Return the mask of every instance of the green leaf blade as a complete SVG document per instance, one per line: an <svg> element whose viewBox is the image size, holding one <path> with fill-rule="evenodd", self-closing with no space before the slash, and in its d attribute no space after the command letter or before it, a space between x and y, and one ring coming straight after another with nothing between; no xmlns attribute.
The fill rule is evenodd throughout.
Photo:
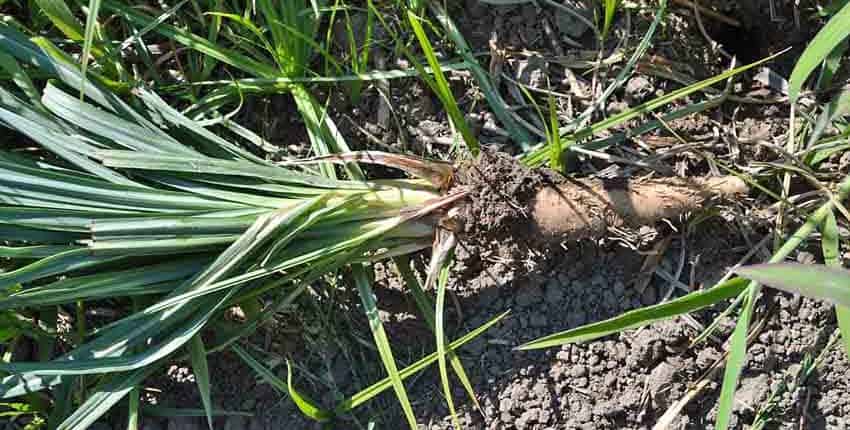
<svg viewBox="0 0 850 430"><path fill-rule="evenodd" d="M842 268L840 249L840 233L834 211L828 214L821 227L822 237L822 248L826 266ZM850 307L839 305L835 305L835 311L839 330L846 352L850 358Z"/></svg>
<svg viewBox="0 0 850 430"><path fill-rule="evenodd" d="M630 311L616 317L543 337L521 345L516 349L525 350L547 348L596 339L625 330L638 327L710 306L723 300L734 297L743 292L747 281L737 278L725 282L708 290L698 291L667 302Z"/></svg>
<svg viewBox="0 0 850 430"><path fill-rule="evenodd" d="M339 414L350 411L376 396L392 386L392 382L388 376L344 400L334 408L334 411ZM484 324L452 342L448 345L450 350L455 350L479 336L491 327L500 321L509 314L509 311L505 311L490 320ZM434 352L404 368L399 374L403 380L433 364L437 359L437 353Z"/></svg>
<svg viewBox="0 0 850 430"><path fill-rule="evenodd" d="M821 64L840 43L850 35L850 2L837 12L817 34L810 42L796 63L789 79L789 98L792 104L798 99L802 86L811 73Z"/></svg>
<svg viewBox="0 0 850 430"><path fill-rule="evenodd" d="M755 302L759 298L760 289L757 284L749 283L746 297L743 304L743 309L738 318L729 346L729 356L727 360L719 400L716 428L720 430L726 430L729 424L734 403L735 392L737 388L739 378L746 360L747 346L747 336Z"/></svg>
<svg viewBox="0 0 850 430"><path fill-rule="evenodd" d="M820 265L810 265L795 263L773 263L748 266L735 270L739 275L778 289L795 294L799 294L807 297L825 300L835 304L850 306L850 272L845 269Z"/></svg>
<svg viewBox="0 0 850 430"><path fill-rule="evenodd" d="M206 358L206 349L200 336L200 334L196 334L188 343L193 374L194 374L203 406L205 411L209 429L213 430L212 409L213 411L210 389L210 377L207 359Z"/></svg>
<svg viewBox="0 0 850 430"><path fill-rule="evenodd" d="M393 356L387 335L384 330L372 289L364 267L360 266L352 267L356 285L373 334L374 339L385 368L409 426L412 430L416 430L418 426L403 383Z"/></svg>
<svg viewBox="0 0 850 430"><path fill-rule="evenodd" d="M437 295L435 309L436 320L434 333L435 331L438 360L438 367L442 384L444 396L446 400L454 427L458 430L462 428L458 419L454 404L447 367L446 354L446 339L444 329L444 312L445 296L451 265L449 259L440 270L439 277L437 284Z"/></svg>
<svg viewBox="0 0 850 430"><path fill-rule="evenodd" d="M83 50L81 58L81 73L84 79L85 77L94 40L97 24L97 18L101 3L101 0L89 0L88 13L85 28ZM80 89L80 99L84 99L86 86L84 82Z"/></svg>

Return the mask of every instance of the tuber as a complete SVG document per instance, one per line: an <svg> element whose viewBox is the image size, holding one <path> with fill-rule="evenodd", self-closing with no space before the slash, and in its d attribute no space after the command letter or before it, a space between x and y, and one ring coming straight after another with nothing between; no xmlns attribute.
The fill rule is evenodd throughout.
<svg viewBox="0 0 850 430"><path fill-rule="evenodd" d="M733 176L695 179L665 178L632 181L568 180L559 184L541 186L532 199L530 205L530 220L534 229L547 237L564 240L575 240L602 236L611 227L636 226L652 224L663 219L676 217L686 212L700 209L713 197L730 197L747 192L746 184L739 178Z"/></svg>
<svg viewBox="0 0 850 430"><path fill-rule="evenodd" d="M559 242L601 237L612 227L637 227L676 217L687 212L701 209L717 198L732 198L747 193L747 186L742 180L733 176L689 179L677 178L630 179L578 179L568 178L547 169L531 169L521 165L508 155L484 151L475 161L459 167L456 173L456 185L469 188L467 203L460 209L457 222L459 233L469 240L492 242L501 242L511 237L533 243Z"/></svg>

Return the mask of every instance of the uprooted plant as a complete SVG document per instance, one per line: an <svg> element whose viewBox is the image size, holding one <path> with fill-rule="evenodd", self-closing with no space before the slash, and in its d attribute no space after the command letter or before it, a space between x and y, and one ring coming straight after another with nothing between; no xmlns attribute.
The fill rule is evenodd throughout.
<svg viewBox="0 0 850 430"><path fill-rule="evenodd" d="M463 381L463 368L450 351L496 322L498 318L450 344L443 342L441 314L429 315L438 340L438 352L399 372L380 322L365 265L373 261L412 253L432 246L439 231L438 251L456 239L486 239L487 234L540 232L546 243L598 236L611 227L650 223L703 207L711 198L736 196L746 187L735 177L696 179L657 178L620 182L566 178L550 170L525 168L509 157L488 153L457 166L413 157L370 152L320 156L312 159L273 164L218 136L176 111L150 90L135 88L130 104L82 76L76 66L59 55L49 55L49 42L38 46L9 26L1 25L2 47L27 67L12 60L5 65L17 68L16 88L0 88L0 121L40 145L40 151L0 151L0 195L3 238L12 245L0 249L2 256L16 262L14 269L0 275L0 310L14 319L43 323L51 318L42 310L69 304L77 308L77 332L73 348L52 361L0 363L0 370L7 373L0 384L3 398L29 395L53 387L66 394L81 386L85 401L74 413L63 419L60 428L84 428L128 394L167 359L185 348L195 370L208 416L211 410L205 355L231 345L305 290L307 284L337 270L348 273L357 287L389 378L352 397L332 411L322 411L288 387L301 408L319 420L346 412L387 388L393 387L411 424L415 424L401 379L437 360L444 372L447 358ZM310 169L313 165L376 163L399 168L419 179L368 181L352 168L346 181ZM135 310L103 326L85 327L85 302L94 300L131 301ZM219 316L233 305L255 310L238 330L220 325ZM39 88L26 76L29 66L56 79ZM23 335L41 340L56 338L50 326ZM436 262L425 286L446 282ZM256 298L267 293L275 299L259 310ZM205 328L217 333L213 341L201 339ZM74 96L84 88L87 101ZM436 261L448 254L435 251Z"/></svg>
<svg viewBox="0 0 850 430"><path fill-rule="evenodd" d="M549 142L533 147L518 160L489 151L457 165L401 155L348 150L323 107L299 82L308 82L303 67L309 59L318 17L300 9L282 17L271 2L258 2L264 20L280 23L276 32L256 34L254 24L233 11L206 16L241 30L224 34L235 49L226 49L175 26L159 25L151 28L206 56L200 75L206 80L210 58L227 63L263 79L228 82L198 101L185 117L147 88L134 88L126 99L84 78L70 57L44 39L29 40L9 26L0 26L3 67L14 83L0 89L0 121L41 146L0 151L0 236L9 242L0 255L14 262L13 270L0 274L0 318L23 328L10 340L28 336L39 342L39 350L53 351L56 306L76 310L76 328L65 354L50 361L0 363L2 397L36 396L70 412L69 403L82 403L72 415L56 415L61 428L83 428L128 395L132 415L139 384L169 359L190 360L208 417L212 413L205 355L228 347L276 386L285 389L303 412L320 421L342 415L392 387L411 427L417 426L402 380L437 361L451 415L455 415L447 375L449 364L475 405L476 398L454 349L483 332L505 314L449 344L444 335L442 313L451 247L458 241L498 241L510 236L534 248L603 235L607 230L651 223L701 208L715 199L735 197L747 190L737 177L690 178L647 177L628 181L574 178L540 167L546 163L557 169L565 152L588 153L663 126L666 121L719 105L728 93L669 113L641 126L587 143L595 135L726 79L754 65L745 66L670 93L590 125L584 124L632 70L628 64L599 100L568 127L548 129ZM388 377L326 411L297 392L291 381L281 382L236 343L319 280L339 273L356 286ZM273 163L219 136L197 121L245 93L292 92L306 124L316 158ZM436 339L437 352L398 370L371 291L369 263L407 255L431 247L434 251L424 287L437 289L434 305L407 268L398 267ZM529 342L522 349L542 348L595 338L708 306L738 296L734 305L752 306L758 290L737 277L718 286L615 318ZM464 119L443 79L436 57L428 55L425 28L411 11L407 16L435 76L429 85L446 92L441 99L457 127ZM86 326L86 303L106 299L124 312L106 325ZM417 179L367 180L358 166L369 162L400 169ZM105 7L146 28L158 21L136 10L108 0ZM487 76L455 34L454 43L477 80ZM237 306L248 313L246 322L235 327L222 321L221 314ZM803 237L831 215L832 200L801 229ZM26 74L31 69L52 80L36 86ZM446 30L453 28L440 7L430 5ZM633 65L646 49L652 29L628 63ZM780 260L803 239L793 239L776 254ZM243 39L263 46L244 45L250 57L234 55ZM841 200L850 189L845 183L833 199ZM652 28L662 19L663 2Z"/></svg>

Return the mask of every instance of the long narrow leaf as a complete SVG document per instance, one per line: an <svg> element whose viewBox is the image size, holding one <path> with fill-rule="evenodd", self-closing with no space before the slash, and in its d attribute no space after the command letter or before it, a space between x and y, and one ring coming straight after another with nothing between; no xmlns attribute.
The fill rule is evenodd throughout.
<svg viewBox="0 0 850 430"><path fill-rule="evenodd" d="M193 374L194 374L208 423L209 429L213 429L212 409L213 410L210 392L210 377L206 354L206 349L200 336L200 334L196 334L188 343Z"/></svg>
<svg viewBox="0 0 850 430"><path fill-rule="evenodd" d="M457 52L463 59L485 97L494 114L500 121L516 143L524 150L530 147L532 140L531 136L518 122L511 114L507 105L492 82L488 73L479 64L463 36L441 3L436 1L429 1L428 5L454 44ZM444 67L440 70L449 70Z"/></svg>
<svg viewBox="0 0 850 430"><path fill-rule="evenodd" d="M840 234L834 212L828 215L821 226L822 238L822 247L825 263L828 267L842 268L840 249ZM837 304L835 310L839 329L845 348L846 353L850 356L850 307L844 306Z"/></svg>
<svg viewBox="0 0 850 430"><path fill-rule="evenodd" d="M435 311L436 305L426 296L420 283L410 268L408 257L396 258L396 266L400 274L404 280L405 285L410 289L418 308L422 314L426 323L431 330L435 332ZM475 394L473 387L457 354L448 346L447 351L448 357L454 371L477 410L482 411L481 407Z"/></svg>
<svg viewBox="0 0 850 430"><path fill-rule="evenodd" d="M420 17L416 15L412 10L406 10L407 20L413 30L416 37L425 55L427 61L434 73L433 80L427 78L426 80L441 100L444 108L445 108L454 125L459 131L468 148L473 155L477 155L479 148L479 144L477 139L472 133L452 93L444 74L439 68L439 62L437 59L432 46L424 29L420 23Z"/></svg>
<svg viewBox="0 0 850 430"><path fill-rule="evenodd" d="M390 377L386 377L341 402L338 406L334 408L335 413L341 414L352 410L386 390L393 386L393 384ZM465 344L479 336L491 327L508 315L509 311L505 311L484 324L449 344L447 349L452 350L456 350ZM434 352L408 366L399 372L400 378L404 379L424 369L434 363L437 359L437 353Z"/></svg>
<svg viewBox="0 0 850 430"><path fill-rule="evenodd" d="M137 370L128 374L110 375L104 384L95 391L91 396L57 427L57 430L85 430L102 416L108 412L110 408L119 402L149 375L157 368L153 366Z"/></svg>
<svg viewBox="0 0 850 430"><path fill-rule="evenodd" d="M84 29L83 26L70 10L64 0L35 0L35 2L41 10L62 33L71 40L83 40Z"/></svg>
<svg viewBox="0 0 850 430"><path fill-rule="evenodd" d="M292 381L292 372L290 363L287 360L287 381L285 382L280 379L268 368L258 361L242 348L236 345L230 347L240 358L269 384L282 393L287 393L302 413L314 420L321 422L327 421L334 417L332 413L318 406L316 402L297 391L294 387Z"/></svg>
<svg viewBox="0 0 850 430"><path fill-rule="evenodd" d="M566 344L592 340L625 330L639 327L672 317L704 308L738 295L745 289L747 282L738 277L706 290L694 292L667 302L630 311L613 318L540 338L519 346L518 349L525 350L554 347Z"/></svg>
<svg viewBox="0 0 850 430"><path fill-rule="evenodd" d="M789 97L792 103L796 101L799 96L802 86L808 77L821 63L850 33L850 2L836 13L809 43L795 65L789 80Z"/></svg>
<svg viewBox="0 0 850 430"><path fill-rule="evenodd" d="M733 69L680 89L671 92L667 94L626 110L575 132L565 137L569 141L577 143L602 131L607 130L639 116L653 111L674 101L687 96L764 63L772 60L787 51L783 51L758 61ZM523 162L532 166L542 165L549 158L548 145L527 153L522 158Z"/></svg>
<svg viewBox="0 0 850 430"><path fill-rule="evenodd" d="M331 417L329 412L317 406L316 407L316 402L303 395L294 388L292 380L292 370L290 362L287 360L287 381L286 385L287 391L301 412L317 421L328 421Z"/></svg>
<svg viewBox="0 0 850 430"><path fill-rule="evenodd" d="M208 157L204 158L191 158L180 156L161 156L141 154L130 151L109 150L98 153L104 164L115 168L168 171L173 172L198 173L239 176L260 178L288 183L330 188L365 189L369 188L369 184L328 179L318 176L304 174L276 167L265 166L245 161L229 160Z"/></svg>
<svg viewBox="0 0 850 430"><path fill-rule="evenodd" d="M742 267L736 270L739 275L778 289L795 294L799 294L808 297L826 300L834 304L850 306L850 271L836 267L817 265L809 265L794 263L774 263Z"/></svg>
<svg viewBox="0 0 850 430"><path fill-rule="evenodd" d="M435 331L438 359L438 366L444 394L455 429L460 430L461 428L455 408L446 363L446 352L444 324L444 312L445 294L451 267L451 262L448 258L446 262L440 269L439 278L437 282L437 295L435 309ZM439 258L439 254L434 257Z"/></svg>
<svg viewBox="0 0 850 430"><path fill-rule="evenodd" d="M97 25L97 18L101 3L101 0L90 0L89 2L87 18L86 22L82 55L81 56L81 73L84 79L88 67L89 57L91 53ZM86 87L83 84L80 89L80 100L84 97Z"/></svg>
<svg viewBox="0 0 850 430"><path fill-rule="evenodd" d="M411 430L416 430L418 426L404 386L393 356L392 351L379 314L375 298L364 268L355 266L353 270L354 280L357 286L363 307L366 313L374 339L383 363L408 423Z"/></svg>
<svg viewBox="0 0 850 430"><path fill-rule="evenodd" d="M32 104L37 108L41 108L40 103L40 99L41 97L38 90L28 75L16 60L14 57L4 52L0 52L0 68L1 68L11 75L13 81L24 93Z"/></svg>
<svg viewBox="0 0 850 430"><path fill-rule="evenodd" d="M78 276L61 279L47 285L29 288L0 299L0 309L13 309L34 306L43 306L56 305L75 301L152 294L160 294L174 289L181 281L186 279L209 263L210 258L187 258L177 262L149 265L134 269L117 271L107 271L86 276Z"/></svg>
<svg viewBox="0 0 850 430"><path fill-rule="evenodd" d="M38 70L56 77L73 88L81 89L86 80L81 74L77 65L68 58L66 54L58 49L45 39L37 38L30 40L23 34L12 26L4 22L0 22L0 47L5 52L16 57L19 61L35 66ZM141 123L149 123L143 117L132 109L113 92L105 90L98 85L88 81L85 85L87 96L102 106L123 115L127 115L135 118Z"/></svg>
<svg viewBox="0 0 850 430"><path fill-rule="evenodd" d="M275 78L279 73L275 68L263 63L254 60L237 52L225 49L211 43L207 40L184 30L165 23L158 23L154 29L163 36L218 60L252 74L257 74L266 78ZM103 1L103 6L124 16L128 21L145 26L155 23L155 19L129 6L114 0Z"/></svg>

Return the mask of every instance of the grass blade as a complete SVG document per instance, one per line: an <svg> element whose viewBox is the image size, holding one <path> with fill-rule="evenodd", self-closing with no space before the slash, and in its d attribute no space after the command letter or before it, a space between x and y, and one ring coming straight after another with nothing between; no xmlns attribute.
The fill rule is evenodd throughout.
<svg viewBox="0 0 850 430"><path fill-rule="evenodd" d="M40 144L53 153L85 171L117 184L134 185L133 181L93 161L84 155L86 148L92 147L78 136L71 135L67 131L56 128L57 124L46 114L38 111L38 107L25 104L20 99L0 88L0 120L12 128L29 137Z"/></svg>
<svg viewBox="0 0 850 430"><path fill-rule="evenodd" d="M733 69L696 83L676 90L637 106L626 110L566 136L569 143L577 142L624 123L646 113L651 112L674 101L687 96L773 59L787 51L783 51L758 61ZM530 166L540 166L549 159L549 151L548 144L544 146L526 154L521 159Z"/></svg>
<svg viewBox="0 0 850 430"><path fill-rule="evenodd" d="M494 114L512 137L513 141L520 145L522 150L527 150L532 142L532 137L516 120L509 111L507 105L492 82L488 73L477 61L462 34L440 2L431 0L428 5L449 38L454 44L457 52L464 61L486 99ZM444 67L439 69L446 70Z"/></svg>
<svg viewBox="0 0 850 430"><path fill-rule="evenodd" d="M603 0L604 18L603 23L603 27L601 32L601 36L603 41L606 39L611 27L616 10L619 4L619 0Z"/></svg>
<svg viewBox="0 0 850 430"><path fill-rule="evenodd" d="M232 350L267 383L282 393L287 392L287 384L281 380L269 369L258 361L240 346L235 344L230 346L231 351Z"/></svg>
<svg viewBox="0 0 850 430"><path fill-rule="evenodd" d="M139 430L140 414L140 391L139 387L133 387L129 394L127 430Z"/></svg>
<svg viewBox="0 0 850 430"><path fill-rule="evenodd" d="M447 256L444 263L440 269L439 278L437 284L437 295L435 309L436 320L435 323L435 331L438 362L438 366L444 394L454 426L457 430L461 429L455 408L447 370L445 336L443 324L444 320L444 312L445 294L451 267L451 257ZM439 254L435 254L435 258L439 258Z"/></svg>
<svg viewBox="0 0 850 430"><path fill-rule="evenodd" d="M140 98L151 111L159 114L169 123L175 126L189 131L209 147L240 158L248 160L261 165L266 164L271 164L264 159L253 154L239 146L224 139L183 115L163 100L156 94L150 91L141 88L136 90L136 95Z"/></svg>
<svg viewBox="0 0 850 430"><path fill-rule="evenodd" d="M440 99L454 125L459 131L470 152L474 155L477 155L479 151L479 144L476 138L472 133L450 89L444 74L440 68L439 62L424 29L419 21L421 18L412 11L407 9L406 15L428 63L433 71L433 79L426 78L424 73L421 74L423 79L429 84Z"/></svg>
<svg viewBox="0 0 850 430"><path fill-rule="evenodd" d="M185 88L209 86L218 87L219 90L226 89L231 91L233 98L238 91L245 93L278 93L289 89L290 85L295 83L308 84L330 84L373 81L408 78L419 76L421 72L415 68L384 70L376 70L365 72L331 76L314 76L263 78L244 78L225 80L214 80L179 83L163 86L160 91L174 91ZM461 62L448 62L440 63L439 69L445 71L469 70L469 64L461 60ZM422 68L425 74L433 74L433 69L427 66Z"/></svg>
<svg viewBox="0 0 850 430"><path fill-rule="evenodd" d="M22 62L34 66L42 72L58 78L73 88L80 89L85 81L76 63L65 53L57 48L45 38L35 38L31 40L25 35L9 24L0 22L0 48L8 54L12 55ZM132 109L115 93L107 91L88 81L86 85L87 96L102 106L112 111L118 111L122 114L126 114L144 122L143 117ZM114 90L119 91L126 88L126 84L103 81L111 85Z"/></svg>
<svg viewBox="0 0 850 430"><path fill-rule="evenodd" d="M617 74L612 83L608 85L604 91L595 99L591 105L582 112L579 116L572 120L568 131L572 131L576 127L582 126L598 109L600 109L612 94L625 83L632 74L638 61L645 55L646 51L650 48L652 40L659 26L663 21L667 8L667 0L660 0L652 23L645 33L635 50L621 70Z"/></svg>
<svg viewBox="0 0 850 430"><path fill-rule="evenodd" d="M417 306L429 328L435 332L435 314L434 310L436 306L426 295L419 281L411 269L408 257L401 257L396 259L396 266L406 285L411 291ZM471 383L459 358L453 349L447 348L450 363L454 371L477 410L483 411L478 401Z"/></svg>
<svg viewBox="0 0 850 430"><path fill-rule="evenodd" d="M274 78L281 74L277 69L267 64L252 59L237 52L225 49L211 43L207 40L184 30L165 23L159 23L155 28L156 32L167 38L172 39L176 42L251 74L267 78ZM115 0L106 0L103 6L122 15L130 22L145 26L155 23L157 20L129 6Z"/></svg>
<svg viewBox="0 0 850 430"><path fill-rule="evenodd" d="M8 385L13 386L15 390L27 388L19 386L29 376L58 376L95 374L130 371L148 367L157 361L169 355L190 340L192 336L198 333L218 308L230 298L230 294L216 296L191 308L192 317L159 343L139 353L117 357L108 357L76 360L60 359L45 363L34 362L0 363L0 370L7 372L15 376L3 378L4 388ZM9 395L11 389L4 394Z"/></svg>
<svg viewBox="0 0 850 430"><path fill-rule="evenodd" d="M391 377L387 377L353 395L340 403L334 410L338 415L352 410L394 385L392 385ZM508 315L509 311L505 311L479 327L456 340L448 345L450 350L455 350L477 337ZM410 365L399 372L399 376L404 379L424 369L434 363L437 359L437 353L434 352Z"/></svg>
<svg viewBox="0 0 850 430"><path fill-rule="evenodd" d="M324 422L333 418L333 413L318 406L316 402L301 394L295 389L292 383L292 369L289 361L287 359L287 382L281 380L269 369L257 360L241 347L237 345L232 345L231 349L269 384L282 393L288 393L296 405L303 414L319 422Z"/></svg>
<svg viewBox="0 0 850 430"><path fill-rule="evenodd" d="M85 78L86 73L94 39L97 23L97 18L101 3L101 0L90 0L89 3L83 45L83 49L81 59L81 73L83 78ZM85 95L85 79L83 84L80 89L80 99L82 100Z"/></svg>
<svg viewBox="0 0 850 430"><path fill-rule="evenodd" d="M821 227L822 237L822 248L824 256L824 264L831 267L841 267L840 252L839 244L840 236L836 218L834 212L831 211L826 217Z"/></svg>
<svg viewBox="0 0 850 430"><path fill-rule="evenodd" d="M7 288L16 284L28 282L50 276L91 267L104 263L115 261L116 257L93 257L85 247L59 253L45 258L8 272L0 274L0 289Z"/></svg>
<svg viewBox="0 0 850 430"><path fill-rule="evenodd" d="M727 359L718 405L718 413L715 427L719 430L727 430L730 421L738 380L746 360L747 337L755 303L759 296L760 288L756 283L750 283L747 288L742 306L742 310L736 322L735 328L729 342L729 355Z"/></svg>
<svg viewBox="0 0 850 430"><path fill-rule="evenodd" d="M838 305L836 307L836 314L838 325L845 348L849 358L850 356L850 307Z"/></svg>
<svg viewBox="0 0 850 430"><path fill-rule="evenodd" d="M383 363L409 426L413 430L418 428L406 391L394 359L378 310L375 297L364 266L352 266L354 279L373 334L374 339Z"/></svg>
<svg viewBox="0 0 850 430"><path fill-rule="evenodd" d="M40 101L41 97L38 90L30 78L14 57L4 52L0 52L0 67L11 75L13 82L22 90L34 107L44 110Z"/></svg>
<svg viewBox="0 0 850 430"><path fill-rule="evenodd" d="M716 427L720 430L726 430L731 416L738 379L742 370L746 356L746 340L750 321L756 300L760 292L760 285L756 282L750 282L742 305L743 307L730 342L730 354L727 360L719 401ZM850 175L842 180L835 200L831 199L825 203L809 216L805 223L774 253L768 263L780 263L809 236L826 218L833 211L834 201L843 201L850 193Z"/></svg>
<svg viewBox="0 0 850 430"><path fill-rule="evenodd" d="M141 38L152 30L157 26L164 22L178 12L189 0L182 0L161 14L159 16L144 27L135 32L129 37L122 41L118 48L123 51L133 44L141 41Z"/></svg>
<svg viewBox="0 0 850 430"><path fill-rule="evenodd" d="M312 148L317 155L322 156L332 154L351 152L349 147L331 119L327 114L327 110L319 104L317 100L300 84L292 85L291 92L307 129ZM346 163L344 167L350 179L355 180L365 180L365 175L356 163ZM328 163L321 163L320 167L324 176L330 179L336 179L335 169Z"/></svg>
<svg viewBox="0 0 850 430"><path fill-rule="evenodd" d="M316 407L316 402L301 394L294 388L292 381L292 372L291 363L287 360L287 381L286 385L287 391L301 412L313 419L321 422L329 420L332 417L329 412L317 406Z"/></svg>
<svg viewBox="0 0 850 430"><path fill-rule="evenodd" d="M518 350L526 350L546 348L595 339L625 330L638 327L710 306L723 300L737 296L745 289L746 281L739 278L735 278L709 289L688 294L682 297L659 304L630 311L613 318L540 338L519 346Z"/></svg>
<svg viewBox="0 0 850 430"><path fill-rule="evenodd" d="M203 406L205 411L209 429L213 430L212 411L212 404L210 390L210 378L208 365L206 357L206 351L199 332L189 341L188 346L190 354L192 370L196 380Z"/></svg>
<svg viewBox="0 0 850 430"><path fill-rule="evenodd" d="M107 378L105 383L100 386L95 393L91 396L57 427L57 430L85 430L129 393L158 367L151 366L126 374L111 375Z"/></svg>
<svg viewBox="0 0 850 430"><path fill-rule="evenodd" d="M815 146L829 126L846 115L850 110L850 88L843 86L833 97L829 104L823 107L821 114L818 117L810 135L807 147L810 148ZM832 155L846 149L846 146L837 146L812 151L807 157L807 164L814 166L827 159Z"/></svg>
<svg viewBox="0 0 850 430"><path fill-rule="evenodd" d="M547 128L548 142L551 147L549 166L554 170L561 173L565 173L565 167L562 160L562 157L566 149L563 146L560 131L560 127L555 100L551 94L547 94L547 98L549 114L549 127Z"/></svg>
<svg viewBox="0 0 850 430"><path fill-rule="evenodd" d="M60 31L68 38L76 41L83 40L85 31L82 25L69 8L64 0L35 0L35 2L41 10Z"/></svg>
<svg viewBox="0 0 850 430"><path fill-rule="evenodd" d="M0 309L18 309L26 307L39 307L55 305L81 300L88 300L151 294L159 294L170 291L179 283L209 264L210 257L182 259L177 262L150 265L122 271L106 271L90 275L65 278L46 285L28 288L5 297L0 298Z"/></svg>
<svg viewBox="0 0 850 430"><path fill-rule="evenodd" d="M172 138L165 138L160 134L110 113L70 96L53 84L48 83L44 90L43 102L45 107L57 116L73 124L85 124L87 132L103 137L105 141L116 142L115 149L130 149L141 152L179 154L190 156L197 156L198 152Z"/></svg>
<svg viewBox="0 0 850 430"><path fill-rule="evenodd" d="M207 412L202 409L182 408L174 408L155 405L146 405L141 408L142 415L150 417L205 417ZM212 411L214 416L236 416L251 417L255 415L248 412L225 410L219 410L217 409Z"/></svg>
<svg viewBox="0 0 850 430"><path fill-rule="evenodd" d="M842 265L840 251L840 234L834 212L830 212L821 227L822 237L822 247L826 266L840 268ZM850 307L840 305L836 305L835 310L838 326L845 349L846 353L850 356Z"/></svg>
<svg viewBox="0 0 850 430"><path fill-rule="evenodd" d="M850 33L850 2L839 10L827 23L810 42L796 63L789 79L789 98L792 104L797 101L803 84L809 76Z"/></svg>
<svg viewBox="0 0 850 430"><path fill-rule="evenodd" d="M204 174L242 176L317 187L359 189L369 189L368 184L327 179L320 176L304 174L289 170L257 164L242 160L225 160L217 158L156 155L139 154L133 151L113 150L100 151L95 155L102 161L104 165L123 169L150 170Z"/></svg>
<svg viewBox="0 0 850 430"><path fill-rule="evenodd" d="M823 62L823 65L818 76L815 87L818 90L828 90L833 83L833 79L838 71L848 47L848 41L846 38L834 48Z"/></svg>
<svg viewBox="0 0 850 430"><path fill-rule="evenodd" d="M795 263L773 263L747 266L735 270L739 275L769 286L794 294L799 294L807 297L825 300L837 305L850 306L850 271L841 268L819 265L811 265Z"/></svg>

